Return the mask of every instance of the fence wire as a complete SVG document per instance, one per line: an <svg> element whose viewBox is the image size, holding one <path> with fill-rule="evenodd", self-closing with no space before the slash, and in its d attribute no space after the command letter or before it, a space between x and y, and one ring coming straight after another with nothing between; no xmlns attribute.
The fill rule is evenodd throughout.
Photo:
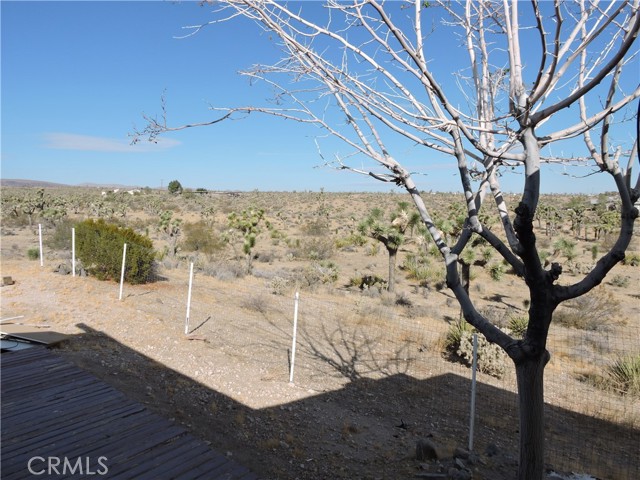
<svg viewBox="0 0 640 480"><path fill-rule="evenodd" d="M324 391L328 377L337 385L366 379L377 380L392 377L411 378L414 395L429 395L430 390L452 392L439 401L447 403L448 415L468 426L471 389L471 370L465 362L445 352L446 336L453 322L435 319L437 311L425 316L425 311L386 300L384 296L323 286L300 291L294 382L312 391ZM580 471L587 465L598 466L601 478L630 480L640 478L640 468L637 454L640 450L640 403L637 396L624 391L624 379L618 378L619 384L607 383L607 375L615 379L617 360L638 358L640 332L636 323L611 329L583 330L552 325L547 346L552 356L545 372L546 457L549 464L566 471ZM148 284L134 287L124 285L124 301L136 304L136 309L151 314L161 311L171 317L177 334L186 328L188 334L206 337L212 347L230 352L249 347L255 356L262 356L265 375L279 381L288 380L291 368L295 286L274 289L274 277L242 279L233 274L212 276L202 265L196 266L188 310L189 265L175 261L171 269L161 266L153 270ZM499 376L478 372L476 429L478 441L496 431L516 442L518 435L518 407L514 369L509 365ZM244 337L249 337L254 344L246 346ZM252 335L245 335L246 329L252 329Z"/></svg>

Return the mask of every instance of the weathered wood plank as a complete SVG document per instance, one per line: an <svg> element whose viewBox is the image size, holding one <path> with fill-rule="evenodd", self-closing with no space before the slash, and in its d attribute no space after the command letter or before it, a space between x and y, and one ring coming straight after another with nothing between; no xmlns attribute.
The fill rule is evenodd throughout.
<svg viewBox="0 0 640 480"><path fill-rule="evenodd" d="M30 476L26 466L33 456L67 458L73 463L79 458L91 458L95 470L99 457L105 457L110 472L100 478L127 480L176 478L181 479L205 478L209 480L242 478L252 480L259 478L247 469L215 452L184 430L148 410L90 374L79 369L44 348L35 348L2 354L0 359L2 391L2 460L0 475L4 480L22 479ZM87 478L82 473L48 476L46 478Z"/></svg>

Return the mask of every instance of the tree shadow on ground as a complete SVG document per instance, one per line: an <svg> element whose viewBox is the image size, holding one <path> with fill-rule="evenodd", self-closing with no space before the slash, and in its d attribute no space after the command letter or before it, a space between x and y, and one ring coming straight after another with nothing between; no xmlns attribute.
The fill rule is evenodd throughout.
<svg viewBox="0 0 640 480"><path fill-rule="evenodd" d="M419 380L402 373L393 373L376 379L368 378L353 368L354 359L347 357L368 348L337 332L326 332L326 339L334 342L330 365L350 380L342 389L312 395L293 402L261 409L253 409L133 350L107 335L84 324L79 324L84 332L60 347L61 354L152 410L180 424L220 452L229 454L264 478L299 479L412 478L423 464L415 459L415 444L420 439L431 438L445 455L451 455L455 447L468 445L470 380L452 373ZM581 471L603 479L640 479L640 467L637 457L640 446L640 432L636 429L579 414L547 404L547 460L551 467L563 471ZM477 387L477 409L474 451L480 455L480 461L473 466L475 478L502 480L514 478L516 467L517 423L516 396L512 393L480 382Z"/></svg>

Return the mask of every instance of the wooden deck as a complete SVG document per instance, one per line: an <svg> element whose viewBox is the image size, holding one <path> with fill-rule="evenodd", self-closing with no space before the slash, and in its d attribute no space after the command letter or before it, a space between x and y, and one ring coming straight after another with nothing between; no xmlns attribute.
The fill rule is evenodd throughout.
<svg viewBox="0 0 640 480"><path fill-rule="evenodd" d="M232 479L253 480L259 478L246 468L213 451L203 442L190 435L186 430L153 413L87 372L78 368L46 349L39 347L1 355L1 434L2 456L0 476L3 480L34 478L86 478L167 480L172 479ZM49 469L50 458L55 469Z"/></svg>

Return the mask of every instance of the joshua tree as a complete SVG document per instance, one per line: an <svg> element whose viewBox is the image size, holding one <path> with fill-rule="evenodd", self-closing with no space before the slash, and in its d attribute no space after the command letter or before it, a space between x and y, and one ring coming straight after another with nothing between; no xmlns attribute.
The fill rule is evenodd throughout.
<svg viewBox="0 0 640 480"><path fill-rule="evenodd" d="M358 229L361 234L368 236L382 243L386 249L389 257L388 276L388 291L392 293L395 289L395 276L397 252L405 241L405 232L413 226L419 223L420 217L416 212L410 213L408 202L400 202L397 208L391 215L388 222L384 220L384 212L378 208L373 209L365 219L359 224Z"/></svg>
<svg viewBox="0 0 640 480"><path fill-rule="evenodd" d="M33 218L35 214L43 212L47 206L47 200L44 189L40 188L34 192L31 192L21 199L20 206L21 211L28 216L29 226L33 227Z"/></svg>
<svg viewBox="0 0 640 480"><path fill-rule="evenodd" d="M252 266L253 248L255 247L257 235L260 233L259 225L264 216L264 211L261 209L252 209L243 210L240 214L233 212L228 216L228 221L230 229L240 231L243 236L243 249L247 262L247 272L251 274Z"/></svg>
<svg viewBox="0 0 640 480"><path fill-rule="evenodd" d="M632 166L637 160L637 135L625 121L636 115L631 105L640 95L637 73L637 48L633 47L640 28L639 1L601 2L594 0L539 2L477 0L462 2L414 0L382 3L375 0L327 1L324 10L300 2L290 9L288 3L269 0L216 0L212 19L201 27L212 26L242 16L253 20L282 46L283 59L275 65L257 65L243 74L276 90L275 103L223 109L208 125L249 112L260 112L317 126L344 142L348 151L338 153L331 165L400 186L409 193L447 268L446 282L460 304L466 321L506 352L515 365L519 397L520 435L519 480L541 480L544 468L543 374L548 361L547 338L554 311L562 302L582 296L600 284L613 267L625 257L639 210L634 205L640 196L640 176L632 175ZM533 226L543 181L549 173L546 163L562 164L570 173L576 161L551 153L579 148L568 140L583 136L585 150L571 153L610 181L621 199L620 226L616 240L584 277L572 285L557 284L563 268L554 262L547 270L541 263ZM527 330L522 339L506 334L479 312L461 283L456 261L477 235L490 244L522 280L530 295ZM429 149L424 161L424 172L444 154L456 165L466 208L466 226L455 243L446 242L435 225L411 173L392 153L407 147L402 141ZM522 176L522 194L511 212L501 188L502 175L513 169ZM492 199L501 220L502 236L484 226L478 213ZM196 125L171 127L151 119L142 134L152 139L162 133ZM358 156L372 161L372 167L352 167Z"/></svg>
<svg viewBox="0 0 640 480"><path fill-rule="evenodd" d="M182 224L182 219L173 218L173 212L169 210L165 210L160 215L158 226L158 230L165 234L169 245L168 247L168 251L171 257L175 256L177 252L177 241L182 232L181 226Z"/></svg>

